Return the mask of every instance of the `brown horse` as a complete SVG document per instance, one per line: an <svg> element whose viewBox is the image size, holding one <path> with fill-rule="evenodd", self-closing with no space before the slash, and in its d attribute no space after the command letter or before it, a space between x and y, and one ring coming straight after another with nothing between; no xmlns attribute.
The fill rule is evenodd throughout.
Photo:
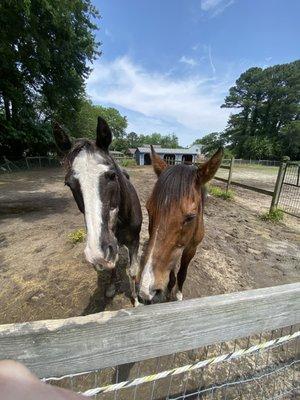
<svg viewBox="0 0 300 400"><path fill-rule="evenodd" d="M146 302L157 302L163 300L168 288L168 294L172 293L178 300L182 300L182 288L186 277L188 265L195 254L198 244L202 241L204 234L203 211L205 192L204 185L212 179L220 165L224 151L220 148L206 163L199 167L181 164L174 166L169 166L157 155L152 146L151 151L152 165L158 178L151 195L146 205L149 217L149 232L150 238L142 259L139 279L140 283L139 296ZM174 289L177 280L177 290Z"/></svg>
<svg viewBox="0 0 300 400"><path fill-rule="evenodd" d="M70 189L79 209L84 215L87 232L86 248L84 252L87 261L93 265L98 272L103 269L111 270L112 276L110 285L106 292L107 297L112 297L115 291L114 280L116 273L115 269L118 258L119 246L123 245L128 249L129 257L129 266L127 270L130 279L132 294L136 306L138 302L135 292L135 280L139 266L138 259L139 238L142 221L142 214L139 199L126 171L121 170L109 153L109 149L112 139L112 133L106 121L99 116L95 141L84 139L77 139L73 144L59 124L55 123L53 132L58 147L65 156L64 162L66 170L65 183Z"/></svg>

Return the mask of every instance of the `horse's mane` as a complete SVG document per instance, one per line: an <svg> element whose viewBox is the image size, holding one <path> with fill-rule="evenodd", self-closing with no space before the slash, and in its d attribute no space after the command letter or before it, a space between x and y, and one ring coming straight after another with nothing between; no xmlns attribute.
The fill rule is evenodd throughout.
<svg viewBox="0 0 300 400"><path fill-rule="evenodd" d="M155 208L153 211L169 211L171 205L179 204L181 199L184 197L188 197L192 195L197 171L197 167L183 164L180 164L175 166L169 167L164 170L159 177L155 185L149 202L149 206Z"/></svg>

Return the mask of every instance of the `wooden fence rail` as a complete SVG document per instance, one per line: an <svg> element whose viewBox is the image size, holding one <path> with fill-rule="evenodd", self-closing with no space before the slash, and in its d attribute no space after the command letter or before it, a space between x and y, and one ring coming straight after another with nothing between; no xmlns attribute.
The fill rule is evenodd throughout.
<svg viewBox="0 0 300 400"><path fill-rule="evenodd" d="M40 377L59 376L119 365L188 350L225 341L236 339L300 323L300 283L286 285L177 302L168 303L111 312L104 312L87 316L58 320L51 320L5 325L0 326L0 359L15 359L25 364Z"/></svg>

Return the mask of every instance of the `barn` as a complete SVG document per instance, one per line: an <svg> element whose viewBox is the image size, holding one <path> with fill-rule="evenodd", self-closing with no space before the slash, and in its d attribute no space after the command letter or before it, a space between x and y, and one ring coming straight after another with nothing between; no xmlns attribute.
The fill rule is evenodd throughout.
<svg viewBox="0 0 300 400"><path fill-rule="evenodd" d="M164 159L176 163L184 162L189 163L195 162L197 158L201 156L201 145L194 145L189 148L163 148L158 145L154 146L156 153L160 155ZM134 157L138 165L151 165L150 151L150 145L145 145L142 147L137 147L134 153Z"/></svg>

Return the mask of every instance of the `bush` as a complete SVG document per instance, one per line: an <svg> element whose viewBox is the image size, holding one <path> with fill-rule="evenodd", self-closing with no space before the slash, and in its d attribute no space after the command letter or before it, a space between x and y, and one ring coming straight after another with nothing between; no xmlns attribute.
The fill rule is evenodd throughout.
<svg viewBox="0 0 300 400"><path fill-rule="evenodd" d="M81 242L83 242L86 236L86 233L84 229L77 229L77 230L73 232L68 235L69 240L74 244Z"/></svg>
<svg viewBox="0 0 300 400"><path fill-rule="evenodd" d="M135 160L131 158L127 158L129 159L125 159L121 160L120 165L123 167L130 167L135 166L137 165Z"/></svg>
<svg viewBox="0 0 300 400"><path fill-rule="evenodd" d="M263 221L269 221L275 223L280 221L283 219L284 215L283 211L280 209L278 208L271 211L267 212L260 216Z"/></svg>
<svg viewBox="0 0 300 400"><path fill-rule="evenodd" d="M209 186L208 188L208 192L212 195L216 197L222 198L224 200L229 200L233 199L234 195L234 193L231 189L227 191L217 186Z"/></svg>

